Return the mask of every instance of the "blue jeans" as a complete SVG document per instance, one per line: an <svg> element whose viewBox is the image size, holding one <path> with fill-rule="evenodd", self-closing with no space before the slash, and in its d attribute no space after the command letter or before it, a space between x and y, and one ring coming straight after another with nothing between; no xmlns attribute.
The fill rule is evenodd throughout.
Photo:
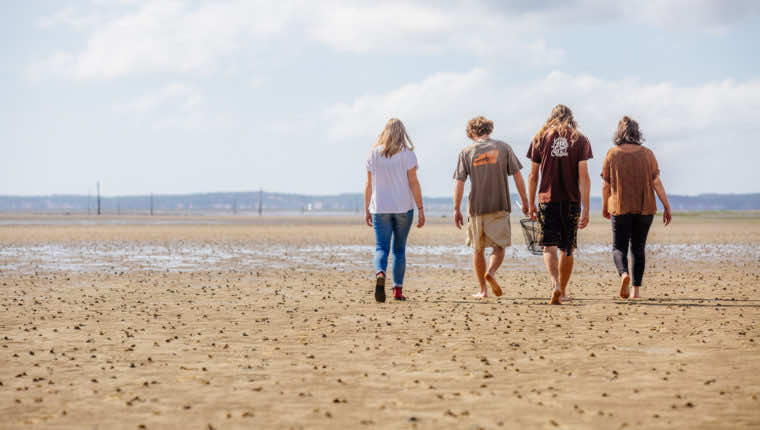
<svg viewBox="0 0 760 430"><path fill-rule="evenodd" d="M374 214L372 217L376 240L376 248L374 260L375 273L381 272L386 273L389 253L392 247L393 257L393 278L394 286L402 286L405 272L406 261L405 254L406 240L411 227L414 215L414 211L410 210L405 213L396 213Z"/></svg>

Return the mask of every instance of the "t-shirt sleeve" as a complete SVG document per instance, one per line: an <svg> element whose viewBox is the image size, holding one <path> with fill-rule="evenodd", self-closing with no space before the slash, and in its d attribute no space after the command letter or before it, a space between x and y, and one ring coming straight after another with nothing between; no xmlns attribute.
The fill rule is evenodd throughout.
<svg viewBox="0 0 760 430"><path fill-rule="evenodd" d="M540 149L540 141L531 141L528 152L526 156L534 162L540 164L542 159Z"/></svg>
<svg viewBox="0 0 760 430"><path fill-rule="evenodd" d="M659 176L660 172L657 160L653 152L650 149L649 154L649 159L651 175L652 180L656 179Z"/></svg>
<svg viewBox="0 0 760 430"><path fill-rule="evenodd" d="M517 172L522 169L522 165L515 154L511 148L507 144L507 174L510 176L514 175Z"/></svg>
<svg viewBox="0 0 760 430"><path fill-rule="evenodd" d="M601 174L602 179L608 183L610 183L611 171L610 161L611 155L611 149L607 154L603 162L603 164Z"/></svg>
<svg viewBox="0 0 760 430"><path fill-rule="evenodd" d="M405 170L409 171L410 170L418 166L418 163L416 155L414 151L409 151L406 153L405 162Z"/></svg>
<svg viewBox="0 0 760 430"><path fill-rule="evenodd" d="M466 160L466 156L463 150L459 155L458 161L453 177L455 180L466 181L469 174L469 166Z"/></svg>
<svg viewBox="0 0 760 430"><path fill-rule="evenodd" d="M373 173L374 173L374 158L371 152L367 157L366 161L365 162L365 167L368 172Z"/></svg>
<svg viewBox="0 0 760 430"><path fill-rule="evenodd" d="M586 137L584 136L581 141L581 147L579 156L578 161L584 161L593 158L593 155L590 143Z"/></svg>

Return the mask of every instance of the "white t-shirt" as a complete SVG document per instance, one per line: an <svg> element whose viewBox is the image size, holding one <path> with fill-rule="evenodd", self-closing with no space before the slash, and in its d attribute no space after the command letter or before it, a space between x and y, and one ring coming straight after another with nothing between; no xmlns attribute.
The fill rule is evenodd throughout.
<svg viewBox="0 0 760 430"><path fill-rule="evenodd" d="M415 207L414 199L409 184L407 172L417 166L417 159L415 153L404 147L390 158L384 157L382 153L382 147L378 147L371 150L366 161L366 168L372 175L372 195L369 207L370 213L403 213L407 212Z"/></svg>

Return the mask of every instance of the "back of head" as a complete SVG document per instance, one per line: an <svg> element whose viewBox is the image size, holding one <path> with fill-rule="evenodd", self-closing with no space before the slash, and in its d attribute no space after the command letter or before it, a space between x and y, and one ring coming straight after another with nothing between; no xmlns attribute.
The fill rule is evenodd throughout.
<svg viewBox="0 0 760 430"><path fill-rule="evenodd" d="M474 139L480 136L484 136L492 134L494 122L482 116L479 116L474 118L469 121L466 130L466 134L470 139Z"/></svg>
<svg viewBox="0 0 760 430"><path fill-rule="evenodd" d="M641 145L644 140L643 134L640 131L638 122L625 115L619 122L618 125L617 130L613 138L613 143L616 145L620 145L625 143L632 144Z"/></svg>
<svg viewBox="0 0 760 430"><path fill-rule="evenodd" d="M533 143L537 145L547 132L556 132L561 136L568 138L571 144L577 139L580 134L577 129L577 124L574 119L572 110L567 105L559 104L553 108L549 117L542 127L534 137Z"/></svg>
<svg viewBox="0 0 760 430"><path fill-rule="evenodd" d="M406 131L404 124L398 118L391 118L387 122L374 147L383 147L381 152L383 156L389 158L396 154L404 147L410 150L414 149L413 144Z"/></svg>

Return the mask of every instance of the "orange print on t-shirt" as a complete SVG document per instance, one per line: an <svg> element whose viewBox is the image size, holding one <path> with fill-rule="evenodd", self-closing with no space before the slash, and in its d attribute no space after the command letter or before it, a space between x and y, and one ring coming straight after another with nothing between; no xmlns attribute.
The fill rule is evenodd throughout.
<svg viewBox="0 0 760 430"><path fill-rule="evenodd" d="M478 166L490 164L496 164L498 160L498 150L496 149L481 154L476 157L473 161L473 166Z"/></svg>

